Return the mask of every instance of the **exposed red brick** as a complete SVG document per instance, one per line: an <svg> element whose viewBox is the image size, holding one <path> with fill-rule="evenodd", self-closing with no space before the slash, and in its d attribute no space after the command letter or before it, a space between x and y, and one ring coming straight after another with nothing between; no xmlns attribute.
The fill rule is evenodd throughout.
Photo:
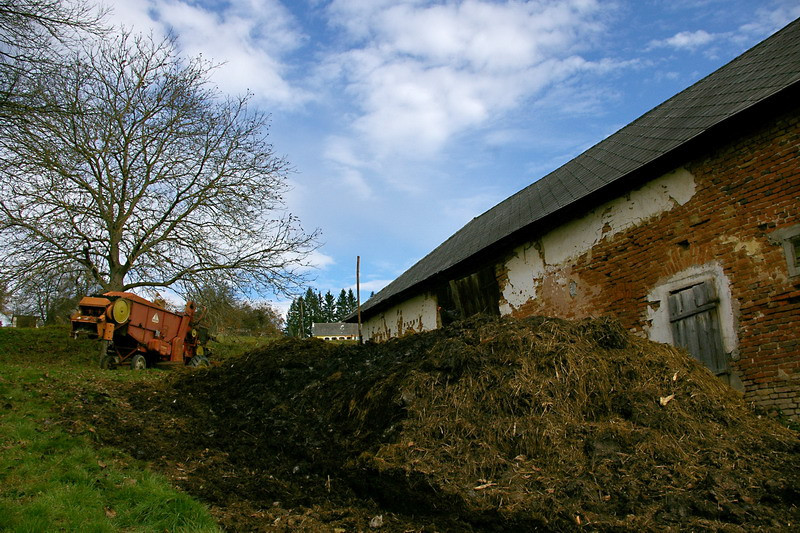
<svg viewBox="0 0 800 533"><path fill-rule="evenodd" d="M713 261L720 263L730 283L739 347L740 360L731 362L745 386L745 398L764 407L785 407L790 415L797 417L795 410L800 404L800 277L790 278L782 247L768 238L773 231L800 223L800 113L794 109L763 127L706 155L686 162L683 166L695 176L696 193L690 201L640 226L602 240L588 253L568 266L568 278L578 280L579 302L568 294L568 286L542 280L547 293L515 310L516 315L546 314L574 318L614 314L630 331L643 332L648 304L647 293L660 282L690 267ZM757 253L751 256L742 242L757 244ZM503 286L508 272L498 272L499 283ZM774 391L780 391L780 398L768 398Z"/></svg>

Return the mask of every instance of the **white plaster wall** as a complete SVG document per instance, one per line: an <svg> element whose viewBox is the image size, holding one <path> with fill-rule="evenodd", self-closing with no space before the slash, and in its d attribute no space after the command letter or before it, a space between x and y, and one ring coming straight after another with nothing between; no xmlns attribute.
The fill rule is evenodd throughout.
<svg viewBox="0 0 800 533"><path fill-rule="evenodd" d="M684 205L695 193L694 175L682 168L667 174L624 196L597 207L585 216L561 226L541 238L546 265L558 265L582 255L603 239L636 226L647 220L671 209L676 205Z"/></svg>
<svg viewBox="0 0 800 533"><path fill-rule="evenodd" d="M389 338L401 336L410 330L417 332L432 330L438 328L438 306L436 296L430 293L426 293L407 300L369 319L362 324L362 335L365 340L385 340Z"/></svg>
<svg viewBox="0 0 800 533"><path fill-rule="evenodd" d="M677 205L683 205L692 198L696 190L694 177L687 169L679 168L652 181L640 188L595 208L583 217L571 221L542 236L537 243L529 242L515 249L511 259L505 263L508 280L502 290L501 314L511 314L516 308L537 297L537 289L542 279L548 272L557 270L586 253L599 242L638 225L671 209Z"/></svg>
<svg viewBox="0 0 800 533"><path fill-rule="evenodd" d="M545 265L541 254L532 242L515 249L515 254L506 264L508 281L502 293L506 303L501 304L501 312L505 314L511 313L510 308L520 306L529 300L536 297L538 283L537 274L543 274Z"/></svg>

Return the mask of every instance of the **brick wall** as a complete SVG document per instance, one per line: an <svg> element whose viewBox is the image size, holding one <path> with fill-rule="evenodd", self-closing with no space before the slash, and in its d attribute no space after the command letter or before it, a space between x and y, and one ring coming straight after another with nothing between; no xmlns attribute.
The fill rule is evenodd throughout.
<svg viewBox="0 0 800 533"><path fill-rule="evenodd" d="M795 108L748 135L682 165L695 176L696 191L691 200L637 226L600 241L587 253L566 265L547 265L547 274L540 280L537 297L514 309L513 314L520 316L543 314L574 318L612 314L634 332L646 334L648 310L648 292L668 278L695 266L713 263L720 265L729 282L735 334L738 339L738 359L730 364L744 386L746 400L766 409L778 408L787 416L800 419L800 277L790 277L782 247L770 239L771 232L800 223L800 113ZM499 284L504 286L506 273L498 270Z"/></svg>

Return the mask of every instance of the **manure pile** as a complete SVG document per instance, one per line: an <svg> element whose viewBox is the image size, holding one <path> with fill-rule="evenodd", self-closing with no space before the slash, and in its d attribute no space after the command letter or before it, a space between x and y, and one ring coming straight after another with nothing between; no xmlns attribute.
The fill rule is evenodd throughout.
<svg viewBox="0 0 800 533"><path fill-rule="evenodd" d="M377 345L347 346L288 339L207 370L180 373L169 383L119 390L116 402L101 402L85 412L103 440L122 447L162 468L187 490L209 503L225 527L235 530L296 531L680 531L792 530L800 520L800 441L795 433L749 411L738 395L684 353L631 336L612 320L600 319L575 322L541 318L519 320L475 318L439 330Z"/></svg>

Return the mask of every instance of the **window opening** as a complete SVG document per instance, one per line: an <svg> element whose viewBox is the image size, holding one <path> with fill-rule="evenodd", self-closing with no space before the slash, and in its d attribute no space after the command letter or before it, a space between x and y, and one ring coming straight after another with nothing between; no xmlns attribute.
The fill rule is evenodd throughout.
<svg viewBox="0 0 800 533"><path fill-rule="evenodd" d="M479 313L483 313L496 316L500 315L499 306L500 292L498 283L496 278L494 264L480 270L474 274L450 281L442 285L437 292L437 301L440 308L440 314L442 325L447 325L453 321L465 318Z"/></svg>
<svg viewBox="0 0 800 533"><path fill-rule="evenodd" d="M790 262L790 266L789 270L791 275L800 275L800 234L792 239L789 240L789 250L787 255Z"/></svg>
<svg viewBox="0 0 800 533"><path fill-rule="evenodd" d="M789 277L800 276L800 223L795 225L777 230L767 236L773 243L780 244L783 248L788 270Z"/></svg>

